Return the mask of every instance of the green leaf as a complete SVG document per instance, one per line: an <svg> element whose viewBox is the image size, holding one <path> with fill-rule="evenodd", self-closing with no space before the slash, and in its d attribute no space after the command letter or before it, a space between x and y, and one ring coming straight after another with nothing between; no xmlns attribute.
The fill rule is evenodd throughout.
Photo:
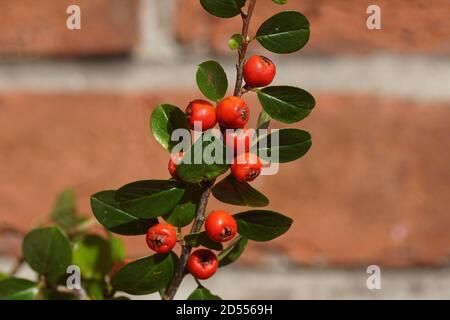
<svg viewBox="0 0 450 320"><path fill-rule="evenodd" d="M165 214L172 210L181 199L185 191L184 187L180 182L173 180L144 180L131 183L124 186L117 190L116 195L116 201L119 205L122 208L134 216L145 219L156 218Z"/></svg>
<svg viewBox="0 0 450 320"><path fill-rule="evenodd" d="M270 241L280 236L288 231L293 222L292 219L272 211L260 210L253 210L235 214L234 217L238 226L238 233L247 238L254 241Z"/></svg>
<svg viewBox="0 0 450 320"><path fill-rule="evenodd" d="M196 75L196 79L198 87L203 94L209 99L217 102L221 100L225 95L228 88L228 80L225 72L221 65L215 61L210 61L204 62L198 66L198 69Z"/></svg>
<svg viewBox="0 0 450 320"><path fill-rule="evenodd" d="M184 239L189 246L195 247L202 246L210 249L219 251L223 250L223 245L220 243L213 241L207 236L206 232L202 231L204 232L189 234L184 237Z"/></svg>
<svg viewBox="0 0 450 320"><path fill-rule="evenodd" d="M0 300L35 300L38 293L38 284L34 282L28 280L17 278L10 278L0 281Z"/></svg>
<svg viewBox="0 0 450 320"><path fill-rule="evenodd" d="M263 109L258 116L257 125L257 129L268 129L270 125L270 117Z"/></svg>
<svg viewBox="0 0 450 320"><path fill-rule="evenodd" d="M125 246L124 241L120 238L115 237L110 234L109 237L109 243L110 247L111 257L114 263L119 263L123 261L126 257L125 250Z"/></svg>
<svg viewBox="0 0 450 320"><path fill-rule="evenodd" d="M200 200L202 189L199 185L195 184L186 184L186 190L182 198L178 203L173 209L173 210L164 216L163 217L167 222L173 225L178 227L182 227L190 224L194 220L197 210L198 204Z"/></svg>
<svg viewBox="0 0 450 320"><path fill-rule="evenodd" d="M249 184L245 182L240 182L235 179L231 174L224 179L220 182L216 184L212 190L212 194L213 194L215 198L225 203L241 206L259 207L263 207L269 205L269 199L261 193L255 189Z"/></svg>
<svg viewBox="0 0 450 320"><path fill-rule="evenodd" d="M63 231L58 227L46 227L44 228L34 229L26 235L23 241L22 248L23 255L25 260L30 266L34 270L39 274L45 276L50 283L56 283L60 277L66 273L67 267L71 264L72 258L72 252L69 240Z"/></svg>
<svg viewBox="0 0 450 320"><path fill-rule="evenodd" d="M189 296L187 299L188 300L223 300L218 296L213 294L206 288L202 286L198 286Z"/></svg>
<svg viewBox="0 0 450 320"><path fill-rule="evenodd" d="M219 267L222 267L232 263L238 259L241 255L245 249L246 246L248 242L248 239L244 237L240 236L234 240L232 244L224 250L218 255L219 265Z"/></svg>
<svg viewBox="0 0 450 320"><path fill-rule="evenodd" d="M200 0L201 5L206 11L215 16L223 18L230 18L240 14L242 8L245 4L245 0Z"/></svg>
<svg viewBox="0 0 450 320"><path fill-rule="evenodd" d="M285 163L298 159L306 154L312 145L311 135L306 131L295 129L282 129L278 131L278 144L273 146L271 142L273 133L267 136L266 146L258 147L258 155L262 158L268 160L277 161L271 158L274 152L278 152L278 163Z"/></svg>
<svg viewBox="0 0 450 320"><path fill-rule="evenodd" d="M172 141L171 138L173 131L177 129L184 129L188 130L187 121L186 123L185 113L177 107L173 105L167 104L161 104L156 107L153 111L150 118L150 125L152 133L156 141L165 149L171 151L174 146L181 141Z"/></svg>
<svg viewBox="0 0 450 320"><path fill-rule="evenodd" d="M244 40L242 34L234 34L229 40L228 45L231 50L235 50L239 49L239 47L243 44Z"/></svg>
<svg viewBox="0 0 450 320"><path fill-rule="evenodd" d="M73 189L67 189L60 193L52 211L50 215L50 219L64 229L69 230L77 225L85 219L78 216L77 213L75 201L75 195Z"/></svg>
<svg viewBox="0 0 450 320"><path fill-rule="evenodd" d="M73 264L79 266L80 268L83 279L90 279L100 280L104 278L112 268L114 264L111 253L111 247L109 241L97 235L83 235L78 237L74 240L73 251Z"/></svg>
<svg viewBox="0 0 450 320"><path fill-rule="evenodd" d="M229 166L226 162L226 152L225 147L219 138L215 137L212 133L208 132L203 134L203 139L199 138L194 144L186 153L181 164L179 164L177 168L177 174L179 178L186 182L193 183L198 183L204 181L209 181L213 180L228 170ZM213 149L215 151L208 152ZM215 157L217 151L217 157Z"/></svg>
<svg viewBox="0 0 450 320"><path fill-rule="evenodd" d="M173 254L158 254L137 260L126 265L119 270L112 279L112 285L116 290L125 292L134 295L142 295L157 292L167 286L170 282L174 274L175 268L175 255Z"/></svg>
<svg viewBox="0 0 450 320"><path fill-rule="evenodd" d="M9 275L5 273L1 272L0 273L0 281L5 279L9 278Z"/></svg>
<svg viewBox="0 0 450 320"><path fill-rule="evenodd" d="M306 17L301 13L294 11L286 11L277 14L270 18L261 25L256 34L256 38L263 47L272 52L282 54L291 53L300 50L308 42L310 35L310 26Z"/></svg>
<svg viewBox="0 0 450 320"><path fill-rule="evenodd" d="M104 300L105 296L105 292L107 288L107 284L106 281L102 280L84 280L83 283L84 288L90 299L95 300Z"/></svg>
<svg viewBox="0 0 450 320"><path fill-rule="evenodd" d="M272 0L274 3L282 5L287 4L288 0Z"/></svg>
<svg viewBox="0 0 450 320"><path fill-rule="evenodd" d="M67 300L79 300L77 296L73 293L69 292L60 292L55 289L45 288L41 290L42 298L44 300L54 300L58 301Z"/></svg>
<svg viewBox="0 0 450 320"><path fill-rule="evenodd" d="M305 90L288 86L273 86L271 87L267 87L257 92L259 100L265 112L270 115L270 117L281 122L289 124L297 122L307 117L315 106L315 101L313 96Z"/></svg>
<svg viewBox="0 0 450 320"><path fill-rule="evenodd" d="M91 196L91 205L93 213L99 222L107 229L115 233L125 235L136 235L145 234L149 228L159 221L156 219L143 219L136 217L119 207L115 200L116 195L116 191L112 190L103 191Z"/></svg>

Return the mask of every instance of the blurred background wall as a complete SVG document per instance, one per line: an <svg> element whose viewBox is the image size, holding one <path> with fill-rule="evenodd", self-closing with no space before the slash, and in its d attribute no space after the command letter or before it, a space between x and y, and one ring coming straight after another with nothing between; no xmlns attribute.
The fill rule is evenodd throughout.
<svg viewBox="0 0 450 320"><path fill-rule="evenodd" d="M318 105L309 118L297 125L313 133L313 149L300 161L284 165L278 175L262 177L254 184L271 199L271 208L294 218L295 222L288 234L271 243L253 244L237 265L210 282L219 291L231 278L243 283L240 293L231 291L223 297L298 298L354 298L450 297L450 165L450 2L446 0L344 0L291 0L284 8L266 0L259 0L252 30L276 11L287 9L300 10L310 19L312 30L310 43L300 53L288 56L272 55L254 46L249 52L267 54L277 65L279 70L275 83L301 86L315 95ZM226 68L230 82L234 80L234 53L227 49L228 37L239 30L240 19L223 20L207 15L196 0L6 0L0 2L0 221L25 231L37 224L50 209L57 194L66 187L73 187L78 195L79 207L90 216L89 196L99 190L116 188L132 180L169 177L166 169L168 154L151 138L148 121L151 110L157 103L168 102L184 108L190 100L201 96L195 85L195 65L212 58L219 60ZM373 264L380 265L386 278L384 289L371 291L366 288L366 267ZM366 9L371 3L381 7L382 30L368 30ZM66 9L71 3L81 6L81 30L68 30ZM142 236L127 240L129 256L138 257L149 253ZM19 241L0 237L0 256L14 255L20 250ZM212 199L209 209L225 207L234 213L241 208L222 205ZM248 98L255 119L260 107L254 96Z"/></svg>

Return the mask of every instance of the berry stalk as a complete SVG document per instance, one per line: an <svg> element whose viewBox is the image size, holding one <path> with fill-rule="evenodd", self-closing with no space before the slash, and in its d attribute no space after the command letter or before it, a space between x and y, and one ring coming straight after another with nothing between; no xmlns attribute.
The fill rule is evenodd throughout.
<svg viewBox="0 0 450 320"><path fill-rule="evenodd" d="M241 15L243 21L242 34L244 40L242 44L238 50L238 61L236 65L237 74L236 79L234 94L234 96L241 97L242 95L243 73L244 63L249 43L248 34L250 22L256 4L256 0L251 0L249 6L247 13L242 12Z"/></svg>
<svg viewBox="0 0 450 320"><path fill-rule="evenodd" d="M248 7L247 13L241 11L242 22L243 20L242 33L244 41L238 49L238 61L236 65L237 74L234 92L234 96L241 97L242 95L243 73L244 63L249 43L248 36L250 21L256 4L256 0L250 0L250 3ZM176 271L171 283L166 290L162 297L165 300L173 300L174 297L184 277L187 273L186 265L193 247L185 244L182 247L179 263ZM190 233L196 233L200 231L206 218L205 213L211 190L214 185L215 181L211 181L204 184L195 219Z"/></svg>

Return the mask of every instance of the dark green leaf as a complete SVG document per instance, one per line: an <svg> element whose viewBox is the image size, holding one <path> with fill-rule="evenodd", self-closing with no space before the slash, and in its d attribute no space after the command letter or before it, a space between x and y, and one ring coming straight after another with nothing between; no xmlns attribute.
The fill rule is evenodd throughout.
<svg viewBox="0 0 450 320"><path fill-rule="evenodd" d="M240 14L242 8L245 4L245 0L200 0L201 5L206 11L215 16L223 18L230 18Z"/></svg>
<svg viewBox="0 0 450 320"><path fill-rule="evenodd" d="M189 296L187 299L188 300L223 300L218 296L213 294L206 288L202 286L198 286Z"/></svg>
<svg viewBox="0 0 450 320"><path fill-rule="evenodd" d="M310 26L306 17L299 12L291 11L285 11L287 12L282 12L275 15L263 23L257 32L256 38L261 45L271 52L282 54L291 53L300 50L308 42L310 35Z"/></svg>
<svg viewBox="0 0 450 320"><path fill-rule="evenodd" d="M219 251L223 250L223 247L221 243L215 242L210 239L209 238L206 233L207 232L199 232L201 233L196 233L185 235L184 239L189 246L195 247L202 246L210 249Z"/></svg>
<svg viewBox="0 0 450 320"><path fill-rule="evenodd" d="M183 162L178 165L177 174L183 181L191 183L198 183L204 181L210 181L227 171L229 166L226 162L226 152L225 147L219 138L215 137L212 133L206 132L203 136L203 141L200 137L191 148L188 150L183 158Z"/></svg>
<svg viewBox="0 0 450 320"><path fill-rule="evenodd" d="M295 129L282 129L278 131L278 144L272 144L273 133L267 136L265 146L261 146L258 148L259 156L263 159L274 161L277 161L276 153L278 153L278 163L284 163L296 160L306 154L312 145L311 135L306 131Z"/></svg>
<svg viewBox="0 0 450 320"><path fill-rule="evenodd" d="M100 280L104 278L112 268L114 266L114 262L112 258L110 243L103 238L97 235L83 235L78 237L74 240L73 253L73 264L74 264L80 267L81 275L84 279L90 279Z"/></svg>
<svg viewBox="0 0 450 320"><path fill-rule="evenodd" d="M25 261L29 264L31 268L41 275L44 275L49 282L56 283L60 277L66 273L67 267L71 264L72 258L72 252L69 240L63 231L58 227L46 227L44 228L34 229L25 236L22 246L22 250Z"/></svg>
<svg viewBox="0 0 450 320"><path fill-rule="evenodd" d="M255 189L249 184L245 182L240 182L235 179L230 175L224 179L213 187L212 192L215 198L225 203L241 206L259 207L263 207L269 205L269 199L261 193Z"/></svg>
<svg viewBox="0 0 450 320"><path fill-rule="evenodd" d="M0 281L0 300L35 300L38 293L38 284L34 282L28 280L17 278L10 278Z"/></svg>
<svg viewBox="0 0 450 320"><path fill-rule="evenodd" d="M257 127L259 129L268 129L270 125L270 117L263 109L258 116Z"/></svg>
<svg viewBox="0 0 450 320"><path fill-rule="evenodd" d="M218 255L219 265L219 267L222 267L232 263L238 259L241 255L245 249L246 246L248 242L248 239L244 237L240 236L234 240L232 244L224 250Z"/></svg>
<svg viewBox="0 0 450 320"><path fill-rule="evenodd" d="M201 196L202 190L200 186L196 184L186 184L186 190L182 198L170 213L166 214L163 218L169 223L175 226L182 227L190 224L194 220L196 213L199 201Z"/></svg>
<svg viewBox="0 0 450 320"><path fill-rule="evenodd" d="M183 186L180 182L173 180L145 180L131 183L124 186L117 190L116 195L116 201L119 205L122 208L134 216L145 219L156 218L165 214L172 210L181 199L185 190Z"/></svg>
<svg viewBox="0 0 450 320"><path fill-rule="evenodd" d="M272 0L274 3L282 5L286 4L288 1L289 0Z"/></svg>
<svg viewBox="0 0 450 320"><path fill-rule="evenodd" d="M96 194L91 197L91 205L93 213L99 222L107 229L115 233L125 235L136 235L145 234L150 227L159 221L156 219L141 219L132 215L119 207L115 200L116 195L116 191L109 190L107 191L103 191Z"/></svg>
<svg viewBox="0 0 450 320"><path fill-rule="evenodd" d="M171 138L173 131L177 129L188 129L184 111L183 113L178 107L168 104L161 104L156 107L153 111L151 115L150 122L150 126L154 137L157 142L165 149L171 151L174 146L181 141L172 141Z"/></svg>
<svg viewBox="0 0 450 320"><path fill-rule="evenodd" d="M234 215L238 225L238 233L247 238L254 241L270 241L284 234L290 227L293 221L289 218L273 211L259 210L253 210L240 213Z"/></svg>
<svg viewBox="0 0 450 320"><path fill-rule="evenodd" d="M157 254L155 255L140 259L130 263L121 268L115 275L112 280L112 285L116 290L125 292L134 295L142 295L157 292L167 286L173 277L175 268L175 261L174 254Z"/></svg>
<svg viewBox="0 0 450 320"><path fill-rule="evenodd" d="M196 75L196 79L198 87L203 94L209 99L217 102L221 100L225 95L228 88L228 80L225 72L221 65L215 61L207 61L199 65Z"/></svg>
<svg viewBox="0 0 450 320"><path fill-rule="evenodd" d="M65 230L69 230L77 225L85 219L78 216L75 203L75 195L73 189L66 189L59 195L52 211L50 215L51 220L53 221Z"/></svg>
<svg viewBox="0 0 450 320"><path fill-rule="evenodd" d="M260 102L264 110L268 114L274 119L284 123L290 124L301 120L308 116L315 105L314 97L305 90L293 87L285 86L274 86L272 87L267 87L261 90L257 93Z"/></svg>

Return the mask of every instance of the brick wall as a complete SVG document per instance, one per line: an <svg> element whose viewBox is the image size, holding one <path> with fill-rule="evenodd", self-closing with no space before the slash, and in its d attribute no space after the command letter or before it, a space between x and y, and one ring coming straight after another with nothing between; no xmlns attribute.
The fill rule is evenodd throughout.
<svg viewBox="0 0 450 320"><path fill-rule="evenodd" d="M450 93L447 84L450 79L448 1L377 1L382 10L382 31L369 31L365 26L367 1L293 0L286 8L301 10L309 17L313 27L311 41L301 59L274 57L285 74L278 78L295 81L317 96L317 107L310 118L298 125L313 133L314 147L303 160L283 166L279 175L260 179L254 184L271 198L271 208L295 218L295 225L286 236L269 244L253 244L241 263L261 263L283 255L291 263L314 265L353 266L377 263L388 266L440 266L448 264L450 255L450 204L449 137L450 131ZM165 1L64 0L20 1L7 0L0 4L0 180L0 221L7 222L25 230L33 226L50 207L57 193L68 185L74 187L79 197L79 206L89 214L89 196L98 190L117 187L129 181L145 178L166 178L167 155L149 136L148 117L154 105L161 102L171 102L183 106L199 93L193 86L193 73L196 64L214 56L232 70L233 59L226 47L228 35L235 32L237 19L223 20L207 16L195 0ZM82 11L82 31L70 31L65 28L67 4L80 4ZM131 255L136 256L148 253L141 236L127 239ZM262 0L256 14L256 22L268 18L269 10L282 8ZM15 249L9 242L0 241L0 253ZM103 57L92 60L60 60L66 57ZM248 98L256 116L259 105L254 97ZM345 84L345 91L336 88L335 82ZM213 200L210 209L223 206ZM234 212L240 208L224 206ZM373 57L383 53L383 60ZM159 45L165 54L158 55Z"/></svg>

